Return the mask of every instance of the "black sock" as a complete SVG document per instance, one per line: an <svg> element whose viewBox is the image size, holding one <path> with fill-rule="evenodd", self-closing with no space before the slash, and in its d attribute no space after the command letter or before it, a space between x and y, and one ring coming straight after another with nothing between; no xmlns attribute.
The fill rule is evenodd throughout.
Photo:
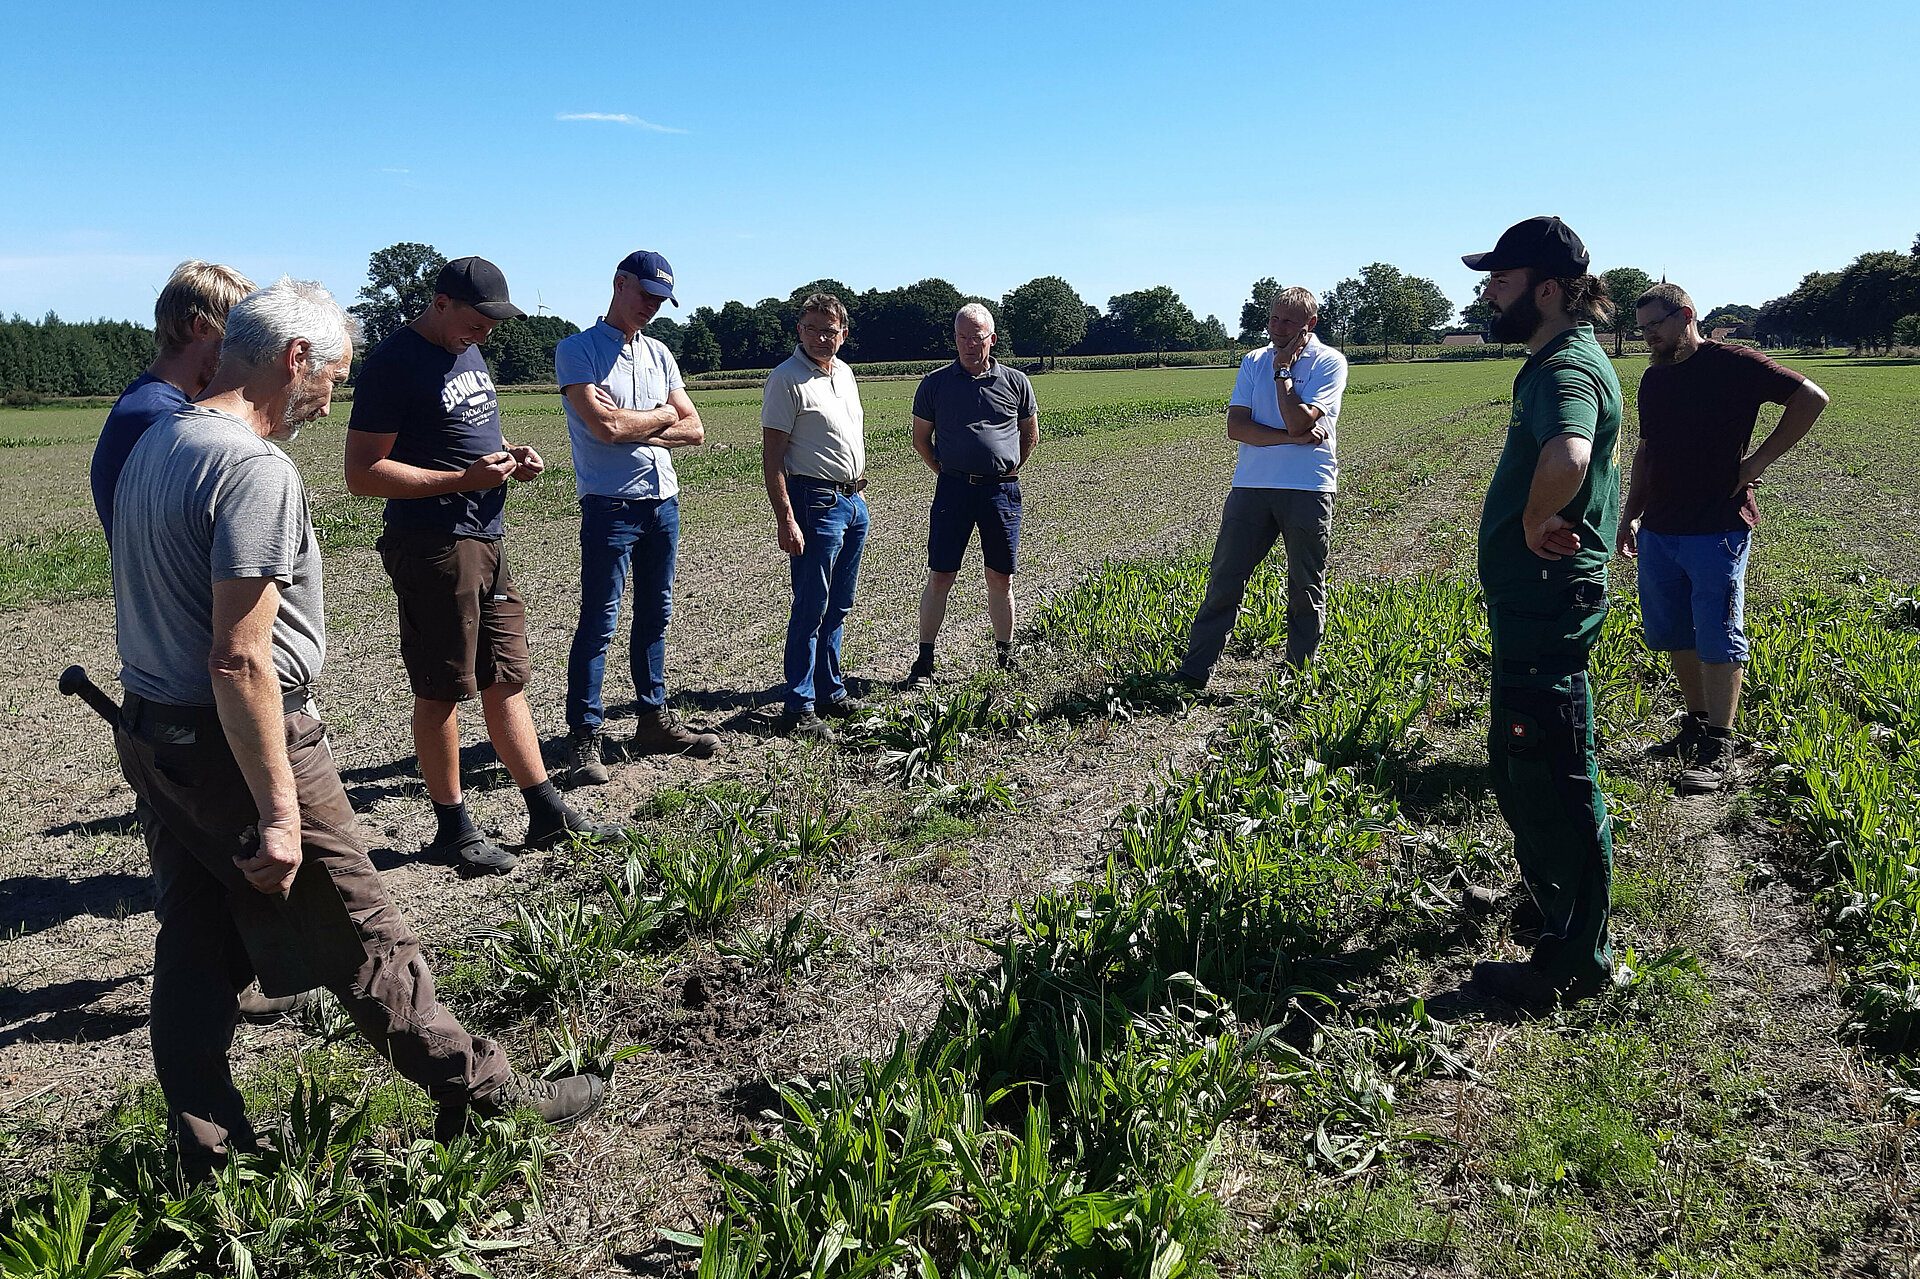
<svg viewBox="0 0 1920 1279"><path fill-rule="evenodd" d="M1011 652L1011 642L995 639L996 659L999 666L1004 667L1009 663Z"/></svg>
<svg viewBox="0 0 1920 1279"><path fill-rule="evenodd" d="M918 664L931 666L934 659L934 642L920 642L919 647L919 653Z"/></svg>
<svg viewBox="0 0 1920 1279"><path fill-rule="evenodd" d="M1706 722L1704 716L1701 721L1705 734L1710 737L1728 739L1732 737L1733 731L1731 727L1721 728Z"/></svg>
<svg viewBox="0 0 1920 1279"><path fill-rule="evenodd" d="M529 838L568 826L568 809L550 779L521 790L529 812Z"/></svg>
<svg viewBox="0 0 1920 1279"><path fill-rule="evenodd" d="M481 837L461 799L449 804L432 803L437 822L437 833L433 843L457 847L473 841Z"/></svg>

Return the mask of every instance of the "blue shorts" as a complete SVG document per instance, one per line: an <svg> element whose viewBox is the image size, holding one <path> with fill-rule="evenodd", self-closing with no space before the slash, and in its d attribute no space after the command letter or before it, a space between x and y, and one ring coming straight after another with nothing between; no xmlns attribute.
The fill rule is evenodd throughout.
<svg viewBox="0 0 1920 1279"><path fill-rule="evenodd" d="M1744 631L1744 578L1750 551L1751 531L1743 530L1731 534L1665 535L1643 531L1638 534L1639 559L1638 586L1647 647L1657 651L1696 650L1700 661L1714 665L1746 661L1749 646Z"/></svg>
<svg viewBox="0 0 1920 1279"><path fill-rule="evenodd" d="M1015 574L1022 502L1019 480L976 484L963 477L942 475L938 478L930 516L928 563L931 572L958 572L975 526L979 529L983 558L988 569L1007 575Z"/></svg>

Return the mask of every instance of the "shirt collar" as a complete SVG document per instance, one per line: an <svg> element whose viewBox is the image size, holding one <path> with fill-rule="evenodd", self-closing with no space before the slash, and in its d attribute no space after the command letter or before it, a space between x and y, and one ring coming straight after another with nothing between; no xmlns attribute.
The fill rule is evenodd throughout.
<svg viewBox="0 0 1920 1279"><path fill-rule="evenodd" d="M987 370L977 375L972 373L956 356L952 367L962 374L976 381L991 377L997 372L1000 362L990 355Z"/></svg>

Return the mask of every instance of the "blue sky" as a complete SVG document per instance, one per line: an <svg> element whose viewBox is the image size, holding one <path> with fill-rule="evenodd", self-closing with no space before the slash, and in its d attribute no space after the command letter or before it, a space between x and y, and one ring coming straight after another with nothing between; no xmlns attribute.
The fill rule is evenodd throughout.
<svg viewBox="0 0 1920 1279"><path fill-rule="evenodd" d="M1268 274L1321 291L1375 259L1433 278L1460 304L1476 279L1458 261L1521 216L1558 212L1586 238L1597 269L1632 264L1686 285L1703 305L1762 301L1867 249L1906 248L1920 230L1920 159L1911 122L1920 5L1155 5L1109 2L1010 6L529 4L260 6L181 3L13 6L0 54L0 312L145 318L171 265L190 255L231 262L262 282L283 272L322 280L350 300L373 250L402 239L496 260L520 301L588 324L603 308L613 264L631 248L658 248L674 262L684 307L779 294L824 275L865 290L937 275L991 297L1042 273L1064 275L1089 302L1162 282L1232 326L1253 279Z"/></svg>

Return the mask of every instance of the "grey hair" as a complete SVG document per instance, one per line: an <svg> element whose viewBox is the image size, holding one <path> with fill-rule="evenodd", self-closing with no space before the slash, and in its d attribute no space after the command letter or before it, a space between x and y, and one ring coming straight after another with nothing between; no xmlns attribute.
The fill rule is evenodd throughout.
<svg viewBox="0 0 1920 1279"><path fill-rule="evenodd" d="M623 270L616 270L615 275L616 281L623 278L629 281L632 285L637 286L641 284L641 278L635 273Z"/></svg>
<svg viewBox="0 0 1920 1279"><path fill-rule="evenodd" d="M310 345L307 373L338 361L360 336L359 319L343 310L328 289L314 281L296 281L285 275L271 285L258 288L236 303L228 314L221 350L221 361L232 359L258 370L275 366L291 342L305 339Z"/></svg>
<svg viewBox="0 0 1920 1279"><path fill-rule="evenodd" d="M981 303L974 302L962 306L955 315L956 328L964 319L984 324L989 331L995 330L995 322L991 311Z"/></svg>

